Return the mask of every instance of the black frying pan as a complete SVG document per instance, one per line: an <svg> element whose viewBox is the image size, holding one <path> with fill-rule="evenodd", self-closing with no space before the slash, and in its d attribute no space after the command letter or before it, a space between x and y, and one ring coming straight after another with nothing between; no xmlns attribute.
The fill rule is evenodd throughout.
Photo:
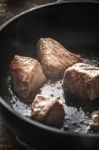
<svg viewBox="0 0 99 150"><path fill-rule="evenodd" d="M78 149L99 147L99 133L91 133L88 129L88 133L82 130L76 130L77 126L73 127L70 122L66 120L65 125L69 125L69 127L65 127L61 130L38 123L26 117L21 114L21 110L26 109L25 105L20 103L20 102L16 104L17 98L11 93L10 88L9 79L10 81L9 74L9 65L15 54L26 56L29 56L35 58L37 57L36 48L36 43L40 37L50 37L55 39L58 41L71 51L78 53L89 63L96 65L98 65L99 53L99 4L95 2L68 2L64 3L47 5L45 6L41 6L35 9L32 9L21 14L15 17L0 27L0 94L1 96L0 101L1 111L4 117L5 124L10 130L14 132L14 134L20 137L28 143L32 145L35 145L39 147L45 147L49 149L59 147L57 148L67 147L71 148L72 147ZM84 113L83 118L84 116L83 122L86 117L90 116L91 113L99 108L99 104L98 99L93 102L84 101L74 96L69 93L65 93L64 97L66 101L66 108L72 108L70 112L76 109L78 113L78 117L72 116L72 119L79 121L82 116L81 114ZM15 101L14 103L13 98ZM69 128L69 130L66 129Z"/></svg>

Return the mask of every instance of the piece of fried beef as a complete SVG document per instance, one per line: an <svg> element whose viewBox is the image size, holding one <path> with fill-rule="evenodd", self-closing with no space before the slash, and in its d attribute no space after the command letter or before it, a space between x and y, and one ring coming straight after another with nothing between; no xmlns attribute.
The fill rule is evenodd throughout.
<svg viewBox="0 0 99 150"><path fill-rule="evenodd" d="M76 64L75 64L67 69L64 74L63 81L63 87L64 89L68 89L73 93L79 96L84 99L94 100L95 99L98 97L99 97L99 67L94 66L89 64L82 63L78 63Z"/></svg>
<svg viewBox="0 0 99 150"><path fill-rule="evenodd" d="M28 102L30 101L32 96L34 96L41 86L45 83L46 79L44 74L42 70L42 68L39 62L36 60L29 57L26 57L15 55L14 59L11 61L10 68L12 84L12 87L15 93L19 98L24 99L24 101Z"/></svg>
<svg viewBox="0 0 99 150"><path fill-rule="evenodd" d="M45 124L54 126L59 127L63 124L64 119L65 115L64 106L62 103L63 102L58 101L55 97L51 98L53 97L46 97L41 95L37 95L32 104L32 118L37 121L40 122L45 123Z"/></svg>
<svg viewBox="0 0 99 150"><path fill-rule="evenodd" d="M55 40L50 38L40 38L40 39L37 44L37 50L40 62L42 66L44 72L47 78L51 79L55 79L56 80L62 78L65 70L70 66L78 62L82 62L83 61L81 57L80 56L73 53L64 48L62 45Z"/></svg>
<svg viewBox="0 0 99 150"><path fill-rule="evenodd" d="M97 110L93 112L91 117L91 121L90 119L89 124L90 128L94 131L98 131L99 133L99 110Z"/></svg>

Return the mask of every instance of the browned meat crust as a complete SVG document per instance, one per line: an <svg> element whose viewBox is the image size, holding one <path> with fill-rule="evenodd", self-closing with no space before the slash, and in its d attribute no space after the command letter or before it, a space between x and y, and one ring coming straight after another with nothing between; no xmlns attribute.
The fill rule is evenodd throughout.
<svg viewBox="0 0 99 150"><path fill-rule="evenodd" d="M32 118L40 122L50 125L59 127L63 123L65 115L64 109L64 105L54 97L53 98L45 97L41 95L37 95L32 104Z"/></svg>
<svg viewBox="0 0 99 150"><path fill-rule="evenodd" d="M95 111L92 115L92 117L91 120L89 122L89 124L92 130L97 131L99 132L99 110Z"/></svg>
<svg viewBox="0 0 99 150"><path fill-rule="evenodd" d="M12 86L15 93L18 97L24 99L24 101L30 101L30 98L36 94L36 93L39 89L44 83L46 80L45 75L43 73L42 68L39 62L36 60L29 57L25 57L16 55L12 61L10 65L10 69L12 82Z"/></svg>
<svg viewBox="0 0 99 150"><path fill-rule="evenodd" d="M43 69L44 72L47 78L52 79L58 79L63 77L63 74L66 69L70 66L78 62L82 62L83 61L81 57L80 56L68 51L67 49L66 49L59 43L55 40L50 38L40 38L40 39L37 44L37 48L39 59L42 65Z"/></svg>
<svg viewBox="0 0 99 150"><path fill-rule="evenodd" d="M97 98L98 96L99 98L99 67L92 66L88 64L80 63L76 63L78 64L75 64L67 69L64 74L63 81L63 88L66 89L66 88L70 90L73 93L80 96L81 98L86 99L93 100Z"/></svg>

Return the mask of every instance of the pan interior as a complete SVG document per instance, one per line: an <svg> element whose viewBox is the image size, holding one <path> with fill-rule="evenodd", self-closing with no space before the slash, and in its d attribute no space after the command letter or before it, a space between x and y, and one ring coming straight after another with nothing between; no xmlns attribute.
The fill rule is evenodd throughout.
<svg viewBox="0 0 99 150"><path fill-rule="evenodd" d="M41 8L37 10L29 12L21 16L14 20L3 29L0 34L0 90L0 94L3 98L13 109L26 116L26 117L30 117L31 111L31 104L26 104L20 101L14 94L11 88L10 79L11 81L9 70L9 65L15 54L19 55L32 57L37 59L36 44L40 37L50 37L56 40L62 44L69 50L76 53L81 55L87 63L99 66L99 20L99 8L98 10L99 5L94 3L65 3L64 5L60 4L61 5L53 5L49 7ZM63 101L65 105L65 110L66 114L64 124L61 130L86 133L92 132L88 125L88 121L91 115L95 110L99 109L99 101L98 99L93 102L86 101L79 98L73 95L67 91L64 92L61 86L61 80L54 83L45 84L39 92L45 95L55 96L59 98L58 99Z"/></svg>
<svg viewBox="0 0 99 150"><path fill-rule="evenodd" d="M58 100L63 102L64 103L65 111L65 118L64 123L61 129L61 130L77 132L87 133L91 133L93 132L90 128L89 123L91 116L93 112L99 109L99 98L97 99L93 102L87 101L89 100L84 100L70 93L68 90L64 91L62 87L62 80L61 80L54 82L50 82L50 81L43 86L38 93L44 95L44 96L48 96L52 98L54 96L55 98L56 96ZM7 90L7 94L5 97L6 100L11 106L15 110L23 115L28 118L31 119L31 104L27 104L22 102L22 99L20 102L20 99L14 94L12 89L11 86L11 79L10 74L7 78L8 86L6 90ZM91 56L88 57L87 55L81 54L85 61L86 62L93 65L98 66L99 64L99 58L95 55L92 52Z"/></svg>

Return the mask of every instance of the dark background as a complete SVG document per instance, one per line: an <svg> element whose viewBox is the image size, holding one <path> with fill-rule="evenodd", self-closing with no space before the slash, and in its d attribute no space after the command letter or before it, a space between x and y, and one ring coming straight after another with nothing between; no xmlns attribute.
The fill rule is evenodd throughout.
<svg viewBox="0 0 99 150"><path fill-rule="evenodd" d="M44 4L46 3L53 2L56 0L0 0L0 25L1 25L7 21L7 20L11 18L17 14L18 14L30 8L35 7L38 5ZM21 146L17 140L16 139L15 135L14 135L4 127L2 115L1 117L1 113L0 115L0 150L23 150L27 149L30 150L34 150L34 148L26 148L27 146L28 145L24 145L25 143L22 144L25 146Z"/></svg>
<svg viewBox="0 0 99 150"><path fill-rule="evenodd" d="M0 0L0 25L1 25L9 19L16 15L17 14L18 14L30 8L35 7L38 5L39 5L51 2L58 1L56 0ZM14 135L4 127L2 115L1 117L1 113L0 115L0 150L21 150L19 149L23 150L27 149L30 150L34 150L34 148L27 148L26 149L27 145L24 145L25 143L22 144L25 146L21 146L17 140L16 141L16 136ZM95 1L93 0L83 0L86 1ZM79 1L84 1L82 0L76 0ZM57 0L60 1L62 0ZM69 0L72 1L74 0ZM95 0L97 1L99 0Z"/></svg>

